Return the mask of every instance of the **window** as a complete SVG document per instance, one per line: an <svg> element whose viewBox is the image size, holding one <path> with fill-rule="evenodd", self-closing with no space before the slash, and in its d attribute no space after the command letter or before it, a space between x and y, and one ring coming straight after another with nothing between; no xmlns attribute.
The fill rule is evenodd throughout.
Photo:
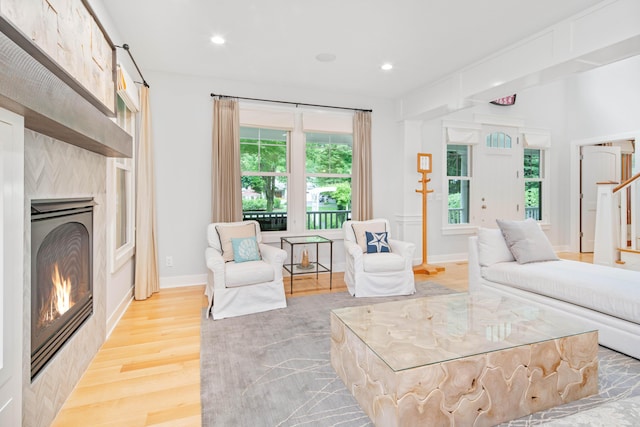
<svg viewBox="0 0 640 427"><path fill-rule="evenodd" d="M542 159L544 151L539 149L532 149L524 148L524 174L525 196L525 218L532 218L538 221L542 219L543 183L543 163Z"/></svg>
<svg viewBox="0 0 640 427"><path fill-rule="evenodd" d="M511 137L507 134L503 132L494 132L486 136L486 146L490 148L512 148L512 141Z"/></svg>
<svg viewBox="0 0 640 427"><path fill-rule="evenodd" d="M342 134L305 133L305 153L307 201L307 212L305 224L306 229L331 229L340 228L350 215L351 201L351 173L353 140L352 135Z"/></svg>
<svg viewBox="0 0 640 427"><path fill-rule="evenodd" d="M308 112L301 109L264 109L256 110L240 107L240 145L243 215L243 219L252 219L259 222L263 231L289 231L303 234L312 230L339 230L344 222L351 217L351 174L353 138L352 133L352 114L338 114L322 112Z"/></svg>
<svg viewBox="0 0 640 427"><path fill-rule="evenodd" d="M127 196L128 191L130 187L131 171L127 164L118 159L116 160L115 177L116 181L115 185L116 193L115 238L116 248L120 248L130 242L131 237L128 232L130 220L128 216L129 210L129 202Z"/></svg>
<svg viewBox="0 0 640 427"><path fill-rule="evenodd" d="M257 220L260 224L263 231L287 230L287 211L288 153L288 144L290 132L286 130L255 128L242 126L240 130L240 153L242 176L242 198L243 218Z"/></svg>
<svg viewBox="0 0 640 427"><path fill-rule="evenodd" d="M469 207L470 185L469 175L470 153L470 146L449 144L447 147L447 170L448 192L448 224L458 224L469 223Z"/></svg>
<svg viewBox="0 0 640 427"><path fill-rule="evenodd" d="M109 234L109 249L111 261L111 273L115 273L120 268L133 256L135 244L134 234L135 230L134 167L134 158L111 158L109 162L107 191L109 203L110 229ZM117 101L116 123L136 139L136 113L127 106L119 95Z"/></svg>

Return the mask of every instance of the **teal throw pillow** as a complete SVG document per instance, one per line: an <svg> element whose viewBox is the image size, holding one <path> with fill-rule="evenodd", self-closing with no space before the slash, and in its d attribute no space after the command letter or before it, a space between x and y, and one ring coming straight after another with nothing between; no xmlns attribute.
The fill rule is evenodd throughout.
<svg viewBox="0 0 640 427"><path fill-rule="evenodd" d="M369 232L365 232L367 248L367 253L375 253L390 252L390 246L388 242L387 232Z"/></svg>
<svg viewBox="0 0 640 427"><path fill-rule="evenodd" d="M231 240L233 249L234 259L235 262L238 263L250 261L256 261L261 259L258 245L255 236L243 238L232 238Z"/></svg>

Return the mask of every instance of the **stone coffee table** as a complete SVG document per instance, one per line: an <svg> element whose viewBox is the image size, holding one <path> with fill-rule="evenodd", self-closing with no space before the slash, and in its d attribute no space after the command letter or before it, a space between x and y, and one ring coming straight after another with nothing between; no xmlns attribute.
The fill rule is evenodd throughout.
<svg viewBox="0 0 640 427"><path fill-rule="evenodd" d="M484 426L493 425L595 394L598 390L598 333L567 317L508 297L486 292L478 292L419 298L355 307L336 309L331 312L331 364L365 412L377 426Z"/></svg>

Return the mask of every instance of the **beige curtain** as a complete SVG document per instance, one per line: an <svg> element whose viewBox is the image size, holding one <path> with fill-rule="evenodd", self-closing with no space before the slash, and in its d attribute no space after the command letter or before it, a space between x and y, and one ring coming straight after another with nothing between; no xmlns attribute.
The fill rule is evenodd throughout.
<svg viewBox="0 0 640 427"><path fill-rule="evenodd" d="M230 222L242 220L241 178L239 136L239 108L237 100L231 99L214 99L213 122L212 155L212 222Z"/></svg>
<svg viewBox="0 0 640 427"><path fill-rule="evenodd" d="M141 124L138 156L137 179L136 216L136 242L134 295L136 300L143 300L149 297L154 293L159 291L159 281L157 259L156 223L155 204L155 183L151 125L151 117L149 99L149 90L145 85L141 90Z"/></svg>
<svg viewBox="0 0 640 427"><path fill-rule="evenodd" d="M360 221L365 220L372 219L373 215L372 200L372 180L371 157L371 112L357 111L354 116L353 127L353 146L352 177L352 219Z"/></svg>

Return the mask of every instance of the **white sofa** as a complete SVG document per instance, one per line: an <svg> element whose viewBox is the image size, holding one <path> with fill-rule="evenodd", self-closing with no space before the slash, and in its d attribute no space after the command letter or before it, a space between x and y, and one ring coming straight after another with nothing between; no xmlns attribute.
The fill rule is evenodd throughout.
<svg viewBox="0 0 640 427"><path fill-rule="evenodd" d="M469 240L469 291L488 290L545 306L582 321L588 326L599 330L599 343L640 360L640 272L568 260L549 261L520 264L514 260L505 260L504 248L499 248L495 242L480 242L478 236L471 236ZM501 233L496 229L486 233ZM501 251L502 255L495 254Z"/></svg>

